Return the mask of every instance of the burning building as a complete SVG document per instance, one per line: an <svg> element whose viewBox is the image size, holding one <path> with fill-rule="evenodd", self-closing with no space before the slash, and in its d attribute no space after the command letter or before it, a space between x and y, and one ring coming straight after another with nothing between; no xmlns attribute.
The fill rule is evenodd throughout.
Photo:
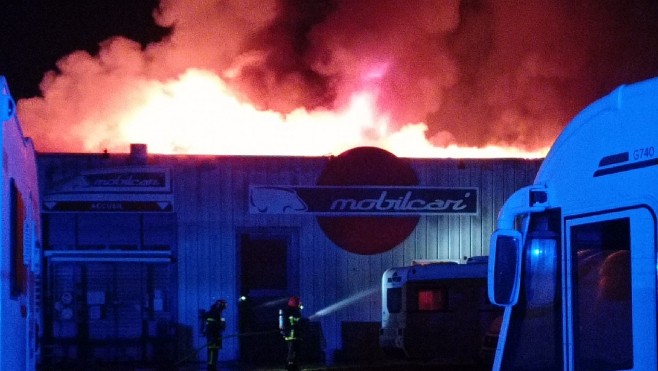
<svg viewBox="0 0 658 371"><path fill-rule="evenodd" d="M282 345L269 331L281 300L288 294L301 295L309 322L309 355L329 361L347 356L355 329L371 330L379 320L380 298L374 292L383 270L419 259L461 259L488 253L486 245L502 202L516 189L533 181L540 159L569 118L587 103L618 84L655 73L655 4L589 1L573 3L470 1L363 1L227 0L160 0L152 15L160 37L136 41L124 36L111 36L88 50L77 50L58 60L40 83L41 95L16 102L23 129L36 145L43 221L44 289L42 360L47 363L86 360L173 362L197 358L192 352L202 345L196 314L218 296L228 299L228 333L221 359L255 361L276 356L264 351ZM336 154L365 146L383 148L404 159L385 157L373 163ZM124 155L130 143L146 143L151 153L141 146ZM20 39L17 47L42 58Z"/></svg>
<svg viewBox="0 0 658 371"><path fill-rule="evenodd" d="M277 312L291 294L302 297L307 326L304 355L318 361L330 362L348 359L356 345L377 348L381 316L380 279L386 269L416 260L450 259L461 260L488 253L488 240L503 200L516 189L532 182L541 160L503 159L434 159L400 158L375 147L357 147L335 157L176 155L148 154L144 145L133 145L131 154L84 154L40 153L38 159L44 230L44 295L43 362L52 364L69 361L192 362L204 356L193 353L205 344L199 327L198 310L207 308L216 297L228 300L226 338L220 359L247 362L281 362L283 342L277 330Z"/></svg>

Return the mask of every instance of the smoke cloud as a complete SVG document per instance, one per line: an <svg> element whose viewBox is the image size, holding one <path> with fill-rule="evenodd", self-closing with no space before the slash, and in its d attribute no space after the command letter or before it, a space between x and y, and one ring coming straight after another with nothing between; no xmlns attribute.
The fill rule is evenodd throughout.
<svg viewBox="0 0 658 371"><path fill-rule="evenodd" d="M162 0L152 16L157 24L170 30L166 37L146 45L118 36L102 41L98 54L78 51L63 57L57 64L57 70L46 73L41 84L42 96L20 100L17 108L26 133L35 139L39 151L99 151L105 148L127 148L127 143L115 143L121 136L123 114L157 90L167 95L167 82L175 80L191 68L214 72L235 96L259 109L287 115L301 109L309 112L338 110L347 105L355 91L377 88L377 111L390 118L391 130L399 130L409 123L426 123L425 138L434 145L484 146L490 144L533 150L549 146L568 121L587 104L619 85L658 75L658 6L654 2L601 0L572 1L430 0Z"/></svg>

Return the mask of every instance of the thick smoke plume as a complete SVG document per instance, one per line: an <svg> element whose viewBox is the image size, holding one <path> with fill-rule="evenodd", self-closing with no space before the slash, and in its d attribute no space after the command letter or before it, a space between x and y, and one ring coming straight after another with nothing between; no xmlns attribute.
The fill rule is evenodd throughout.
<svg viewBox="0 0 658 371"><path fill-rule="evenodd" d="M581 1L431 0L163 0L153 14L155 23L171 30L162 40L146 45L118 36L102 42L99 54L77 51L60 59L57 71L47 72L41 84L42 96L19 101L19 115L27 135L34 137L39 151L99 151L105 148L123 150L129 144L120 142L124 114L156 91L167 96L168 84L192 69L214 73L238 99L264 111L275 111L284 116L302 109L308 112L330 112L346 106L355 92L375 89L377 110L390 119L393 131L412 123L425 123L428 128L423 134L432 145L486 146L490 144L532 151L548 147L567 122L588 103L610 91L614 86L658 75L657 4L636 1L592 0Z"/></svg>

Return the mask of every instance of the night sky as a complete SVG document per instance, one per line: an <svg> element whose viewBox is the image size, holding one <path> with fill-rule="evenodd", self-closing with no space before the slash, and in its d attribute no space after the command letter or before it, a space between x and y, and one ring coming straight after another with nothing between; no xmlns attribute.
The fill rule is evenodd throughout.
<svg viewBox="0 0 658 371"><path fill-rule="evenodd" d="M28 135L34 135L40 145L63 143L62 138L46 138L52 126L66 120L70 133L90 131L79 126L97 112L108 112L104 102L86 102L68 111L61 110L69 103L104 92L120 91L135 80L153 82L176 78L190 67L213 71L218 76L231 76L228 86L259 109L288 113L301 107L309 111L339 108L368 78L377 80L379 105L399 128L408 123L423 122L428 125L427 137L435 146L453 142L471 147L491 144L515 146L532 150L550 144L565 125L579 110L619 85L658 76L658 2L653 0L515 1L477 0L359 0L209 0L113 1L73 0L61 1L27 0L5 2L0 13L0 73L7 77L13 96L30 104L19 104L19 115ZM40 91L39 84L51 70L47 88ZM107 42L116 36L123 36L122 42ZM68 145L78 148L78 138ZM110 132L113 123L104 123Z"/></svg>
<svg viewBox="0 0 658 371"><path fill-rule="evenodd" d="M86 50L92 53L98 52L100 42L112 36L122 35L144 44L158 40L167 33L167 29L156 26L151 15L159 1L149 0L116 0L110 1L76 0L56 1L48 0L4 1L0 13L0 75L4 75L7 79L13 96L17 99L32 97L40 94L39 84L46 72L55 69L57 60L76 50Z"/></svg>

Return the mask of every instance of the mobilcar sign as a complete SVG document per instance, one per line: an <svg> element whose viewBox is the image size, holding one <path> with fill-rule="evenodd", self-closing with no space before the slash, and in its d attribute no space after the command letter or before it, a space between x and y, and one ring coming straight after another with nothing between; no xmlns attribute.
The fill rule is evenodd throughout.
<svg viewBox="0 0 658 371"><path fill-rule="evenodd" d="M369 198L370 194L364 198L338 198L331 202L330 212L354 212L377 213L381 212L392 213L407 213L420 214L440 212L447 213L475 213L477 204L468 202L475 199L476 190L469 190L463 191L459 190L407 189L394 189L392 190L377 190L378 198ZM450 193L449 195L443 193Z"/></svg>
<svg viewBox="0 0 658 371"><path fill-rule="evenodd" d="M251 186L249 201L250 212L256 214L306 214L330 216L387 215L415 215L464 214L473 215L478 213L478 188L455 188L433 187L403 186L324 186L308 187L286 186Z"/></svg>
<svg viewBox="0 0 658 371"><path fill-rule="evenodd" d="M171 193L171 179L169 169L149 168L140 168L102 169L84 172L54 187L53 193L96 193L119 192L142 193Z"/></svg>
<svg viewBox="0 0 658 371"><path fill-rule="evenodd" d="M165 168L125 167L127 168L108 168L82 172L52 187L52 191L43 197L43 212L174 212L170 170Z"/></svg>
<svg viewBox="0 0 658 371"><path fill-rule="evenodd" d="M355 190L359 189L375 191L388 190L384 200L392 198L393 187L412 188L419 186L419 179L409 159L398 158L394 154L377 147L357 147L348 150L334 157L330 157L314 185L318 187L336 187ZM420 215L405 213L385 213L381 210L373 214L337 212L330 209L326 214L320 214L315 217L320 228L330 241L345 251L365 255L379 254L398 246L412 234L420 219ZM378 200L382 193L374 192L369 195L343 195L338 197L338 203L353 199L356 207L364 207L374 202L365 200Z"/></svg>

